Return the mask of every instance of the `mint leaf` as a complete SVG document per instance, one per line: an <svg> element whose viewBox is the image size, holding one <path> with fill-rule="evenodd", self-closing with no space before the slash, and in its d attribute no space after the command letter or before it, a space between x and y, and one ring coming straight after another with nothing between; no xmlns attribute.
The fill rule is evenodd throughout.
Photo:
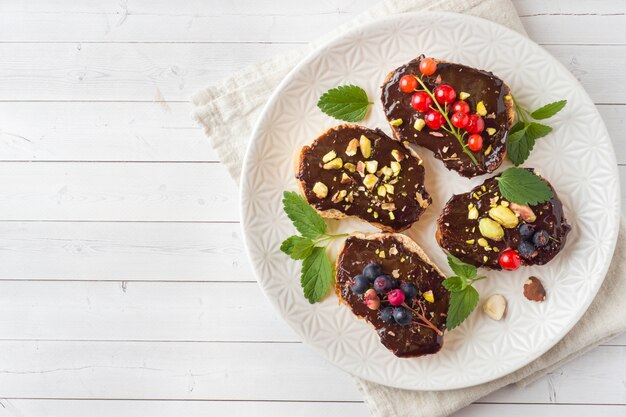
<svg viewBox="0 0 626 417"><path fill-rule="evenodd" d="M333 268L326 254L325 248L321 247L314 247L310 255L303 262L301 277L301 283L304 293L305 298L312 304L318 302L327 294L331 286L333 279Z"/></svg>
<svg viewBox="0 0 626 417"><path fill-rule="evenodd" d="M522 168L510 168L506 170L497 178L500 192L504 198L512 202L525 205L534 205L542 202L547 201L553 197L553 192L546 182L530 171Z"/></svg>
<svg viewBox="0 0 626 417"><path fill-rule="evenodd" d="M303 237L311 239L315 239L324 234L328 227L322 218L297 192L283 192L283 202L284 210L291 221Z"/></svg>
<svg viewBox="0 0 626 417"><path fill-rule="evenodd" d="M467 281L458 276L453 276L445 279L442 284L445 288L452 292L464 290L467 285Z"/></svg>
<svg viewBox="0 0 626 417"><path fill-rule="evenodd" d="M527 130L528 126L525 125L523 128L509 135L507 141L507 157L516 166L521 164L529 157L530 151L534 148L535 140L527 134Z"/></svg>
<svg viewBox="0 0 626 417"><path fill-rule="evenodd" d="M541 120L549 118L557 114L561 110L566 106L567 100L560 100L543 106L536 110L531 113L531 115L534 119Z"/></svg>
<svg viewBox="0 0 626 417"><path fill-rule="evenodd" d="M477 273L477 269L475 266L467 264L463 262L452 254L448 254L447 257L448 263L450 267L454 272L457 276L464 280L470 280L475 277Z"/></svg>
<svg viewBox="0 0 626 417"><path fill-rule="evenodd" d="M362 88L354 85L344 85L329 90L321 96L317 104L321 111L334 118L349 122L356 122L362 120L366 114L370 103L366 93Z"/></svg>
<svg viewBox="0 0 626 417"><path fill-rule="evenodd" d="M552 131L551 127L543 124L532 122L527 126L526 131L526 136L532 139L533 143L537 139L547 135Z"/></svg>
<svg viewBox="0 0 626 417"><path fill-rule="evenodd" d="M295 260L299 260L304 259L310 255L315 244L311 239L304 238L299 236L291 236L283 242L281 246L281 250Z"/></svg>
<svg viewBox="0 0 626 417"><path fill-rule="evenodd" d="M478 304L479 299L479 295L476 289L471 286L467 286L466 288L460 291L453 291L450 295L450 301L446 323L447 328L451 330L459 325L468 317Z"/></svg>

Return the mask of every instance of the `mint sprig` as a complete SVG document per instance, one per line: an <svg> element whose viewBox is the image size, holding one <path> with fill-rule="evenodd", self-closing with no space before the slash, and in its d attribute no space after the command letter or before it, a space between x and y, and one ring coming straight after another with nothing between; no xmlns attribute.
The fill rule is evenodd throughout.
<svg viewBox="0 0 626 417"><path fill-rule="evenodd" d="M547 104L532 112L530 112L521 106L518 102L514 100L516 111L516 116L517 122L510 130L507 142L507 155L513 164L517 166L522 164L529 156L535 144L536 140L547 135L552 131L551 127L532 120L542 120L552 117L565 107L567 100L562 100Z"/></svg>
<svg viewBox="0 0 626 417"><path fill-rule="evenodd" d="M505 199L518 204L527 205L533 205L550 200L553 196L552 188L540 177L527 169L511 167L507 169L498 177L496 177L500 192Z"/></svg>
<svg viewBox="0 0 626 417"><path fill-rule="evenodd" d="M347 234L334 235L326 233L327 226L322 217L296 192L283 192L283 207L285 212L302 236L292 235L282 242L280 250L295 260L302 260L301 283L305 297L311 304L318 302L327 294L333 282L334 273L333 266L328 257L326 249L331 241L337 238L347 236Z"/></svg>
<svg viewBox="0 0 626 417"><path fill-rule="evenodd" d="M484 276L477 276L477 268L472 265L466 264L452 254L448 254L448 264L456 275L446 278L443 282L443 286L450 291L450 302L447 315L446 324L447 329L451 330L463 323L476 307L479 300L479 292L471 285L476 281L487 278Z"/></svg>
<svg viewBox="0 0 626 417"><path fill-rule="evenodd" d="M369 105L374 103L369 101L367 94L362 88L355 85L343 85L329 90L321 96L317 105L320 110L328 115L337 119L349 122L356 122L361 120L366 116Z"/></svg>

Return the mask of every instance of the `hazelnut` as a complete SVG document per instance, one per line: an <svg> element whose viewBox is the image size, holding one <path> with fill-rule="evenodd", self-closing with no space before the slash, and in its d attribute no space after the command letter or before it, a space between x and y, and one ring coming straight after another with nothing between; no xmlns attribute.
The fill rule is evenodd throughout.
<svg viewBox="0 0 626 417"><path fill-rule="evenodd" d="M328 189L326 185L324 183L320 182L316 182L313 187L312 190L317 197L321 199L325 198L326 197L328 193Z"/></svg>
<svg viewBox="0 0 626 417"><path fill-rule="evenodd" d="M502 295L498 294L493 294L486 299L482 306L483 312L487 314L491 319L498 321L502 319L504 315L506 308L506 299Z"/></svg>
<svg viewBox="0 0 626 417"><path fill-rule="evenodd" d="M479 220L479 230L482 236L489 239L496 241L500 241L504 236L504 231L499 223L489 218L484 217Z"/></svg>
<svg viewBox="0 0 626 417"><path fill-rule="evenodd" d="M352 156L356 155L359 145L359 140L355 138L349 142L345 152L347 156Z"/></svg>
<svg viewBox="0 0 626 417"><path fill-rule="evenodd" d="M366 137L365 135L361 135L360 140L360 146L361 152L364 158L369 158L371 155L371 140Z"/></svg>
<svg viewBox="0 0 626 417"><path fill-rule="evenodd" d="M524 295L528 300L538 302L543 302L546 297L546 292L544 287L540 280L536 277L532 276L524 283Z"/></svg>
<svg viewBox="0 0 626 417"><path fill-rule="evenodd" d="M490 217L496 221L501 225L506 228L514 228L519 224L519 220L513 211L507 207L501 205L491 208L488 213Z"/></svg>
<svg viewBox="0 0 626 417"><path fill-rule="evenodd" d="M536 216L532 209L528 206L515 203L511 202L508 207L523 220L531 223L536 220Z"/></svg>

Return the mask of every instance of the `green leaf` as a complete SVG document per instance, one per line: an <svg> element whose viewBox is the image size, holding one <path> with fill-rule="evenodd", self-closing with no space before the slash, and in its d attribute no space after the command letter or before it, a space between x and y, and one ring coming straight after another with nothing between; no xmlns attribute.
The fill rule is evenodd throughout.
<svg viewBox="0 0 626 417"><path fill-rule="evenodd" d="M314 247L312 252L303 262L301 278L301 283L304 293L304 295L311 304L318 302L327 294L332 284L333 278L333 268L323 247Z"/></svg>
<svg viewBox="0 0 626 417"><path fill-rule="evenodd" d="M447 328L451 330L461 324L471 313L475 308L479 300L479 295L475 288L471 286L467 286L464 290L458 291L454 291L450 293L450 301L446 323Z"/></svg>
<svg viewBox="0 0 626 417"><path fill-rule="evenodd" d="M522 128L509 135L507 141L507 158L517 166L521 164L529 157L530 151L534 148L535 141L533 138L527 135L527 130L529 125L524 125L524 123Z"/></svg>
<svg viewBox="0 0 626 417"><path fill-rule="evenodd" d="M317 104L321 111L334 118L349 122L356 122L362 120L366 114L370 103L366 93L362 88L354 85L344 85L329 90L321 96Z"/></svg>
<svg viewBox="0 0 626 417"><path fill-rule="evenodd" d="M553 192L547 183L542 179L529 170L520 168L509 168L502 173L500 177L497 177L500 192L505 199L519 204L528 205L534 205L542 202L547 201L553 197Z"/></svg>
<svg viewBox="0 0 626 417"><path fill-rule="evenodd" d="M448 263L450 267L456 275L465 280L470 280L475 277L477 273L477 269L475 266L467 264L462 261L453 255L448 253L447 257Z"/></svg>
<svg viewBox="0 0 626 417"><path fill-rule="evenodd" d="M553 102L543 106L531 113L531 115L534 119L541 120L549 118L557 114L561 110L566 106L567 100L562 100Z"/></svg>
<svg viewBox="0 0 626 417"><path fill-rule="evenodd" d="M526 136L532 138L533 142L537 139L545 136L551 132L552 128L549 126L539 123L532 122L527 126L526 131Z"/></svg>
<svg viewBox="0 0 626 417"><path fill-rule="evenodd" d="M324 234L328 227L322 218L297 192L283 192L283 202L284 210L291 221L303 237L311 239L315 239Z"/></svg>
<svg viewBox="0 0 626 417"><path fill-rule="evenodd" d="M310 255L312 251L315 244L311 239L305 238L298 236L292 236L285 240L281 246L281 250L290 256L293 260L299 260L304 259Z"/></svg>
<svg viewBox="0 0 626 417"><path fill-rule="evenodd" d="M467 281L458 276L453 276L445 279L442 284L447 289L451 292L454 292L464 290L467 285Z"/></svg>

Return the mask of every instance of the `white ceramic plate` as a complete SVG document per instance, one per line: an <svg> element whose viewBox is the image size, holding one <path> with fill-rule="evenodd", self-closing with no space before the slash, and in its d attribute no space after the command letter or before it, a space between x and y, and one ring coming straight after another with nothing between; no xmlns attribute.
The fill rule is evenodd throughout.
<svg viewBox="0 0 626 417"><path fill-rule="evenodd" d="M413 390L441 390L461 388L489 381L505 375L531 362L561 339L584 313L602 283L613 252L618 230L620 197L616 161L606 129L590 98L572 75L542 48L516 32L479 18L443 13L421 13L395 16L358 28L320 48L294 69L279 86L261 116L246 155L242 178L241 200L243 227L248 253L259 282L272 304L301 337L330 361L350 373L381 384ZM363 87L375 104L361 125L389 130L380 102L380 87L387 73L421 53L491 71L508 83L519 102L531 109L555 100L568 99L566 108L549 122L555 131L538 142L525 166L534 167L554 185L564 205L566 216L572 227L565 249L547 266L521 268L514 272L488 272L489 279L480 281L477 287L483 298L493 293L503 294L509 302L506 318L499 322L488 319L478 308L464 324L446 335L443 349L436 355L400 360L382 346L374 330L364 321L357 318L331 294L322 303L310 305L303 296L299 281L300 266L279 251L280 242L296 231L282 210L281 197L283 190L297 190L292 169L293 152L327 128L340 123L325 115L316 107L317 99L327 90L340 84L353 83ZM435 241L436 218L451 194L465 192L484 180L486 176L469 180L447 170L427 150L422 150L426 172L426 185L434 203L408 232L443 271L449 271L444 254ZM522 295L523 283L530 274L540 277L547 290L547 300L542 303L529 302ZM373 227L357 220L329 221L329 229L343 232L374 231Z"/></svg>

